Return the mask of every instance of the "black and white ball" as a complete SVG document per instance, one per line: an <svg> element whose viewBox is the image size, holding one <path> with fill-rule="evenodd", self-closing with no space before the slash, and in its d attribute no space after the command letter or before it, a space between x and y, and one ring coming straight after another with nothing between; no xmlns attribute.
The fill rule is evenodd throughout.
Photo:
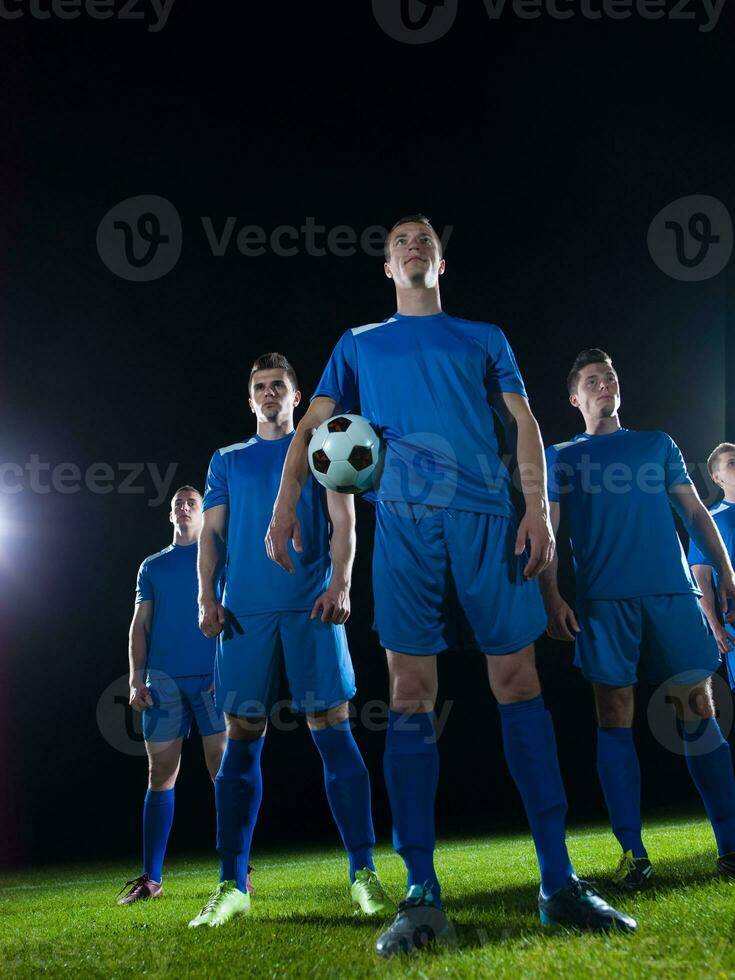
<svg viewBox="0 0 735 980"><path fill-rule="evenodd" d="M328 419L317 428L309 444L308 452L310 468L316 479L328 489L337 492L358 494L374 488L378 480L384 453L384 443L369 421L360 415L343 414Z"/></svg>

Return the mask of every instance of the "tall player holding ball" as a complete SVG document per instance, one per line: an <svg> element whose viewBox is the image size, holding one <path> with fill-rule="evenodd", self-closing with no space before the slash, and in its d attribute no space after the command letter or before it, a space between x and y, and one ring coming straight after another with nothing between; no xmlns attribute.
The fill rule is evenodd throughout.
<svg viewBox="0 0 735 980"><path fill-rule="evenodd" d="M383 767L393 816L394 845L406 864L408 892L392 925L377 941L376 951L385 957L449 937L450 931L433 862L435 839L433 810L440 766L432 717L438 689L436 655L445 648L442 608L446 576L450 575L487 663L489 682L499 704L506 760L526 807L541 871L540 914L543 922L599 929L635 930L636 922L607 905L588 883L576 879L565 846L566 799L560 776L552 720L544 706L534 660L534 640L545 630L545 615L535 577L550 563L555 544L549 521L542 442L513 353L498 326L458 319L442 312L438 278L446 271L440 240L426 217L415 215L399 220L387 235L384 272L396 287L397 313L386 320L348 330L338 342L290 446L266 539L268 556L289 571L294 571L288 540L299 550L302 536L296 509L308 473L307 448L312 430L336 412L360 411L381 430L387 444L385 466L377 495L373 580L376 628L387 655L390 684L390 713ZM518 526L510 495L510 473L503 467L494 427L495 413L516 432L518 460L526 508Z"/></svg>

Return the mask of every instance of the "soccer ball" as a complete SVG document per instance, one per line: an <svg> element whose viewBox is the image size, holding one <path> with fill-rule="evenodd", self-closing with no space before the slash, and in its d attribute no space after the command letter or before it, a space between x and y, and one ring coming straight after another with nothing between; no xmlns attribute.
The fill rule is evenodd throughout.
<svg viewBox="0 0 735 980"><path fill-rule="evenodd" d="M384 443L366 418L351 414L342 414L328 419L317 428L309 444L308 453L311 470L318 482L328 489L336 492L360 494L375 487L377 483L384 454Z"/></svg>

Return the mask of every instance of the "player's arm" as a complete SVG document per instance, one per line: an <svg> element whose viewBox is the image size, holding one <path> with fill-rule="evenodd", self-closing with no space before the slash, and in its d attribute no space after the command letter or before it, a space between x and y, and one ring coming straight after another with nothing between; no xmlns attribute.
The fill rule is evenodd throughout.
<svg viewBox="0 0 735 980"><path fill-rule="evenodd" d="M296 505L309 475L308 448L314 429L333 415L336 407L335 399L324 396L317 396L312 401L306 413L297 426L284 463L279 490L273 508L273 514L265 538L265 546L269 558L291 573L295 570L288 553L288 541L292 540L295 551L301 551L300 527L296 513Z"/></svg>
<svg viewBox="0 0 735 980"><path fill-rule="evenodd" d="M217 599L216 586L224 566L226 554L226 536L228 513L228 506L224 503L209 508L204 512L202 529L199 536L197 569L199 586L198 598L199 614L199 626L204 635L210 638L216 637L225 626L225 609Z"/></svg>
<svg viewBox="0 0 735 980"><path fill-rule="evenodd" d="M153 600L145 600L136 603L129 631L129 677L130 697L129 702L132 708L137 711L142 711L153 704L153 700L149 690L145 683L145 673L153 614Z"/></svg>
<svg viewBox="0 0 735 980"><path fill-rule="evenodd" d="M573 611L560 594L558 587L558 557L555 549L551 562L540 574L539 580L541 592L547 616L547 633L551 638L566 641L573 641L580 629ZM560 503L553 500L550 504L550 516L553 532L556 537L560 521Z"/></svg>
<svg viewBox="0 0 735 980"><path fill-rule="evenodd" d="M534 578L551 562L555 548L554 536L549 517L549 505L546 487L546 464L540 430L527 399L523 395L509 392L499 392L492 395L492 404L507 424L515 428L517 435L516 455L522 490L525 501L525 514L519 526L516 542L515 553L519 556L530 543L530 556L524 573L527 578Z"/></svg>
<svg viewBox="0 0 735 980"><path fill-rule="evenodd" d="M726 622L735 622L735 574L727 551L718 529L709 513L703 504L694 486L689 482L681 482L670 487L669 494L673 505L682 518L688 533L705 558L717 569L719 578L719 599Z"/></svg>
<svg viewBox="0 0 735 980"><path fill-rule="evenodd" d="M725 654L735 648L735 642L722 625L717 614L712 568L707 565L695 564L691 566L699 588L702 592L701 605L716 639L721 654Z"/></svg>
<svg viewBox="0 0 735 980"><path fill-rule="evenodd" d="M332 575L327 590L318 597L311 612L312 619L321 612L321 622L341 624L347 621L350 614L350 593L351 577L356 545L354 497L350 494L343 494L327 491L327 506L332 529L330 548L332 564Z"/></svg>

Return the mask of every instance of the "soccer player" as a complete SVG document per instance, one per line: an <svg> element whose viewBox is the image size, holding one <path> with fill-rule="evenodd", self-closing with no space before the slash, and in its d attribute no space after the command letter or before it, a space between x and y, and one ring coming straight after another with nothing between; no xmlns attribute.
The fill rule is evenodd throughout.
<svg viewBox="0 0 735 980"><path fill-rule="evenodd" d="M735 647L735 625L731 622L723 621L720 616L721 611L727 609L718 571L700 550L695 541L690 540L688 559L702 594L701 604L719 647L720 652L725 658L730 685L735 690L735 671L729 654ZM723 490L724 498L708 510L719 531L731 560L735 560L735 444L725 442L717 446L710 455L707 462L709 472L713 482ZM716 593L720 595L720 612L717 608Z"/></svg>
<svg viewBox="0 0 735 980"><path fill-rule="evenodd" d="M384 766L394 825L394 845L406 864L408 893L389 929L377 940L377 953L386 956L421 945L428 937L440 942L451 936L433 860L435 847L434 808L439 766L433 714L437 690L437 654L446 647L442 603L450 574L486 662L490 685L499 703L506 760L525 804L541 869L540 913L543 922L605 928L635 929L635 921L612 910L587 883L575 878L565 845L566 800L559 770L553 724L543 704L532 644L544 627L544 612L535 578L552 557L554 542L548 517L542 442L512 350L498 326L459 319L442 312L439 281L446 268L440 240L427 218L417 215L400 219L387 234L384 273L396 287L397 313L385 320L348 330L337 343L288 453L265 544L271 559L292 572L289 539L298 553L304 546L304 529L297 507L308 472L307 447L312 428L336 412L358 410L380 429L387 442L385 465L377 494L373 579L376 629L388 657L390 708ZM510 494L511 475L501 462L495 414L516 431L518 460L527 507L518 526Z"/></svg>
<svg viewBox="0 0 735 980"><path fill-rule="evenodd" d="M194 717L201 735L206 764L213 780L219 768L225 743L223 714L215 707L212 696L215 642L201 635L197 620L197 542L202 523L202 495L190 485L179 488L172 498L169 519L174 526L173 544L144 560L138 572L135 608L129 634L130 706L142 714L144 739L149 765L149 781L143 809L143 874L125 884L131 888L117 903L125 905L162 895L162 870L167 843L173 820L175 785L180 766L183 737L188 737Z"/></svg>
<svg viewBox="0 0 735 980"><path fill-rule="evenodd" d="M204 499L204 525L199 543L200 627L206 636L219 636L215 673L217 704L225 710L227 745L215 783L217 811L217 846L221 861L220 885L190 927L217 926L250 909L246 883L247 860L262 793L260 761L268 715L277 697L281 662L285 665L294 710L305 713L310 733L322 759L327 799L349 857L352 900L367 914L378 915L393 910L375 873L372 852L374 842L368 773L350 729L347 704L356 691L344 624L350 614L350 586L355 544L353 497L324 491L312 477L307 483L298 511L304 531L302 553L293 556L297 574L290 578L268 561L261 543L277 490L284 458L293 437L293 413L301 398L294 369L283 355L271 352L255 360L248 383L250 409L256 415L256 434L248 440L217 450L211 459ZM214 585L226 565L223 603L218 602Z"/></svg>
<svg viewBox="0 0 735 980"><path fill-rule="evenodd" d="M623 887L633 890L647 886L654 871L641 837L640 770L632 734L634 689L643 644L643 666L652 683L669 682L669 692L676 709L688 770L703 800L716 837L720 874L735 876L735 783L730 752L715 718L709 678L720 662L717 646L698 602L697 593L675 526L672 507L680 514L692 539L718 571L721 597L735 596L734 572L718 531L689 478L679 448L665 432L623 429L619 420L620 384L609 355L597 348L581 351L568 376L569 401L584 418L585 431L571 440L546 449L552 525L557 530L562 512L567 519L576 573L576 615L558 592L555 559L540 578L548 619L547 633L558 640L576 640L576 663L593 686L598 719L597 766L613 830L624 852L615 876Z"/></svg>

